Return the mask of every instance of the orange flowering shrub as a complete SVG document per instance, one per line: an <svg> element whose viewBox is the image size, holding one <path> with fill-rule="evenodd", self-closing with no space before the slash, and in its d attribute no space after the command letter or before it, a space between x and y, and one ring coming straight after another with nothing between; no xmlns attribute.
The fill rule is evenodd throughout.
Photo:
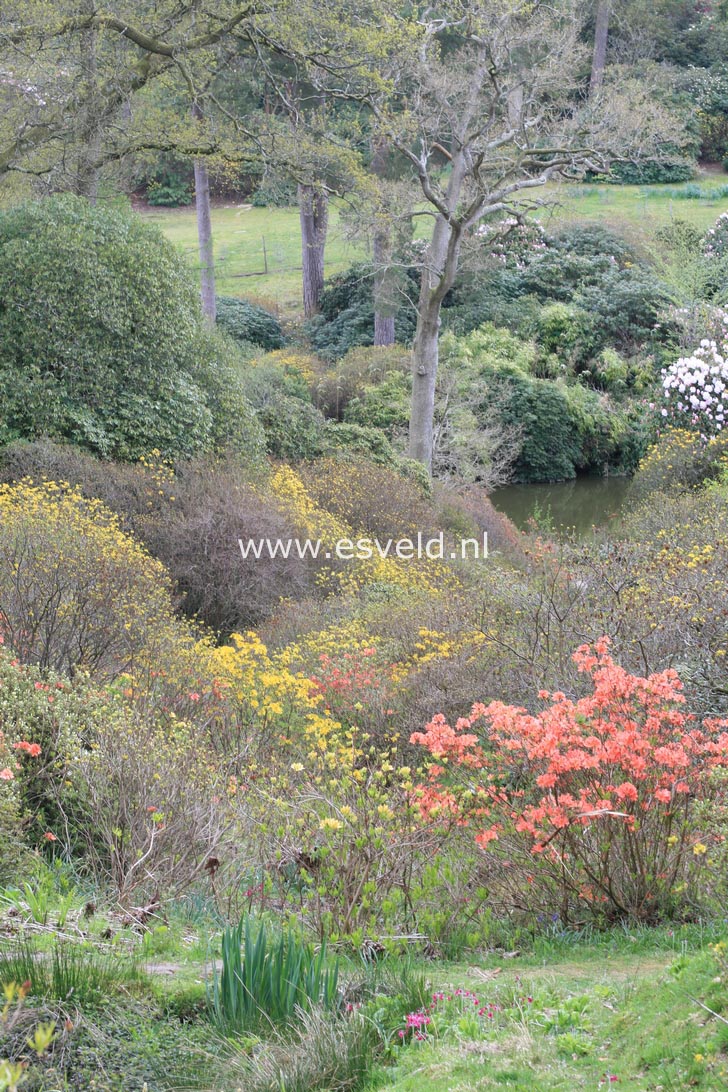
<svg viewBox="0 0 728 1092"><path fill-rule="evenodd" d="M10 782L15 779L15 770L20 769L20 759L24 753L32 757L36 757L42 752L39 744L22 740L10 745L6 742L4 734L0 728L0 768L0 781Z"/></svg>
<svg viewBox="0 0 728 1092"><path fill-rule="evenodd" d="M22 796L19 790L19 778L28 759L35 759L42 753L41 745L35 741L29 742L22 731L25 726L3 714L4 703L0 699L0 876L17 867L20 854L24 813ZM9 658L2 646L3 640L0 634L0 667ZM2 684L2 673L0 669L0 687Z"/></svg>
<svg viewBox="0 0 728 1092"><path fill-rule="evenodd" d="M575 701L560 692L538 694L548 704L538 715L500 702L478 704L452 728L440 715L410 739L426 748L436 760L428 783L419 790L420 813L429 818L438 813L480 826L475 840L484 848L500 840L517 858L520 847L524 876L534 892L533 903L545 894L557 900L564 920L577 903L609 919L630 915L651 920L664 913L681 882L707 850L694 825L694 803L706 795L715 766L728 766L728 721L704 721L701 728L686 711L682 685L673 669L645 677L630 674L612 660L606 637L593 646L582 645L573 656L579 671L591 678L592 693Z"/></svg>
<svg viewBox="0 0 728 1092"><path fill-rule="evenodd" d="M36 759L41 754L42 748L38 742L29 742L22 738L12 743L7 738L3 727L8 728L7 719L0 704L0 781L8 783L15 780L17 771L21 769L21 760L24 754ZM18 668L17 663L0 647L0 653L3 663L8 662L14 670ZM0 646L4 645L4 638L0 633ZM0 686L3 682L0 678Z"/></svg>

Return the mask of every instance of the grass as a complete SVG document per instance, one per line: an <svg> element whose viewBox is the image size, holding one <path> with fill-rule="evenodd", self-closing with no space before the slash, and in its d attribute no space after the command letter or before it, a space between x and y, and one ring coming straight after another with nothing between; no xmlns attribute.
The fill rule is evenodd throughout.
<svg viewBox="0 0 728 1092"><path fill-rule="evenodd" d="M517 1092L560 1092L613 1087L628 1092L675 1092L689 1088L710 1092L728 1085L728 1027L690 998L702 1000L717 1012L728 1010L728 992L724 983L715 983L716 965L710 952L677 955L661 946L667 938L656 933L658 947L649 950L646 935L636 940L636 954L619 954L596 960L588 946L578 944L570 959L558 958L535 968L530 959L507 961L498 974L454 966L446 977L438 973L438 989L450 991L459 986L475 991L481 1004L496 1006L494 1018L486 1022L481 1034L449 1028L403 1050L396 1064L376 1085L380 1092L477 1092L507 1088Z"/></svg>
<svg viewBox="0 0 728 1092"><path fill-rule="evenodd" d="M146 960L163 939L136 943L134 955L92 942L56 941L50 948L17 938L0 950L0 982L32 980L27 1011L11 1037L0 1035L0 1053L20 1052L38 1020L55 1021L59 1030L47 1060L33 1070L28 1092L56 1092L60 1088L87 1088L102 1092L141 1092L145 1085L163 1092L219 1092L240 1087L249 1092L355 1092L488 1092L500 1089L552 1092L613 1087L631 1092L711 1092L728 1085L728 1026L696 1002L728 1019L728 963L718 964L711 948L725 933L725 925L616 928L608 932L562 930L556 923L537 936L512 932L501 949L471 954L457 962L390 957L369 963L341 957L342 1016L314 1008L292 1023L219 1034L209 998L210 984L198 938L173 919L162 946L169 961L164 973L156 973ZM425 1040L399 1046L407 1014L427 1008L435 991L453 994L457 988L467 989L494 1013L492 1019L475 1016L470 998L458 998L435 1012ZM214 950L220 941L206 930Z"/></svg>
<svg viewBox="0 0 728 1092"><path fill-rule="evenodd" d="M21 941L0 952L0 984L29 982L32 996L65 1003L80 1004L96 1004L106 999L121 986L135 985L143 981L143 974L135 963L121 953L97 948L90 943L58 940L48 951L29 941Z"/></svg>
<svg viewBox="0 0 728 1092"><path fill-rule="evenodd" d="M246 204L216 205L212 212L218 293L248 298L267 307L285 318L291 318L302 309L301 264L301 236L298 210L294 208L256 208ZM145 212L145 218L158 225L167 237L180 248L192 265L197 263L197 235L194 209L156 209ZM338 208L331 206L325 272L328 277L366 256L363 248L346 240ZM269 272L264 274L266 260Z"/></svg>
<svg viewBox="0 0 728 1092"><path fill-rule="evenodd" d="M554 209L540 215L543 222L556 221L600 220L621 229L630 237L650 236L659 227L677 219L688 221L702 230L708 229L721 213L728 210L728 175L702 172L697 181L676 185L632 186L593 185L572 185L560 187Z"/></svg>

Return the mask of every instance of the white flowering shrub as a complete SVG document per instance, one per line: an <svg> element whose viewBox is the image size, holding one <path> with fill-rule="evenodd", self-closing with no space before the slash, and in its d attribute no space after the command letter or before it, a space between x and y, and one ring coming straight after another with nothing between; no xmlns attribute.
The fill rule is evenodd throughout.
<svg viewBox="0 0 728 1092"><path fill-rule="evenodd" d="M721 342L720 349L716 341L704 339L690 357L681 358L662 371L663 405L661 411L663 417L668 418L675 424L682 427L691 427L706 435L713 435L722 430L728 416L728 341Z"/></svg>
<svg viewBox="0 0 728 1092"><path fill-rule="evenodd" d="M546 234L542 226L536 221L521 222L514 217L508 217L501 220L481 223L475 231L475 236L488 247L491 258L510 268L523 269L537 255L547 250Z"/></svg>
<svg viewBox="0 0 728 1092"><path fill-rule="evenodd" d="M720 215L713 226L706 232L703 245L703 250L706 257L720 259L728 256L728 212Z"/></svg>

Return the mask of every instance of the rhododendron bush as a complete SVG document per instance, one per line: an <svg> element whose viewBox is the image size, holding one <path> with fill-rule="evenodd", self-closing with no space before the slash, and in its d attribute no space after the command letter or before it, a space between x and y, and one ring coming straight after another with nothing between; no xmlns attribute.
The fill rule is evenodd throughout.
<svg viewBox="0 0 728 1092"><path fill-rule="evenodd" d="M714 435L722 430L728 418L728 342L723 341L720 345L715 341L704 339L690 357L683 357L662 371L662 383L664 404L661 411L662 416L675 422L693 427L708 435Z"/></svg>
<svg viewBox="0 0 728 1092"><path fill-rule="evenodd" d="M501 873L519 872L521 908L557 908L566 922L578 906L610 920L628 915L651 921L672 908L694 869L705 868L711 836L696 829L695 803L709 796L716 767L728 767L728 722L707 720L700 724L686 711L681 681L672 669L645 677L632 675L613 661L606 637L593 646L582 645L573 656L579 670L590 679L592 692L576 701L559 692L539 692L545 708L537 714L499 702L477 705L452 728L441 715L411 737L435 758L428 783L419 788L419 806L424 817L439 815L478 827L475 839L483 849L500 856Z"/></svg>

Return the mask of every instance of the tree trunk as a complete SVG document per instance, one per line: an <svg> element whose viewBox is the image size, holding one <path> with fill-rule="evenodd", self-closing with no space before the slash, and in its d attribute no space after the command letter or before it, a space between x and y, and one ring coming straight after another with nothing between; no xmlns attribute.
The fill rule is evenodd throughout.
<svg viewBox="0 0 728 1092"><path fill-rule="evenodd" d="M413 350L412 391L409 430L409 456L420 462L430 471L432 467L434 410L439 353L440 303L424 284L420 300L417 326ZM429 298L422 300L426 290Z"/></svg>
<svg viewBox="0 0 728 1092"><path fill-rule="evenodd" d="M389 346L395 344L395 306L393 295L395 288L390 267L391 259L391 231L387 228L381 227L375 231L373 250L374 272L374 346Z"/></svg>
<svg viewBox="0 0 728 1092"><path fill-rule="evenodd" d="M209 324L214 325L216 318L216 292L209 181L206 162L197 158L194 162L195 198L200 266L201 300L203 313ZM198 104L193 104L193 116L199 121L202 117L202 111Z"/></svg>
<svg viewBox="0 0 728 1092"><path fill-rule="evenodd" d="M604 75L612 0L597 0L596 21L592 67L590 85L590 94L595 94L602 86Z"/></svg>
<svg viewBox="0 0 728 1092"><path fill-rule="evenodd" d="M409 428L409 456L424 464L428 471L432 471L434 412L439 353L439 334L442 303L454 282L459 263L462 229L454 218L449 221L440 213L436 218L422 274L418 307L418 316L412 355L412 395ZM466 170L465 156L461 153L452 158L446 200L447 209L457 209Z"/></svg>
<svg viewBox="0 0 728 1092"><path fill-rule="evenodd" d="M101 108L98 86L97 54L98 46L98 30L91 26L79 35L80 59L80 96L77 133L78 149L74 187L75 193L95 203L98 196L99 169L97 165L101 148L101 120L99 116ZM78 11L81 16L94 15L96 6L95 0L81 0Z"/></svg>
<svg viewBox="0 0 728 1092"><path fill-rule="evenodd" d="M389 208L383 183L386 178L387 168L387 146L383 140L377 139L373 144L372 171L381 183L380 196L373 239L374 289L374 346L389 346L395 343L395 317L396 309L394 297L395 286L393 282L391 267L392 249L392 235Z"/></svg>
<svg viewBox="0 0 728 1092"><path fill-rule="evenodd" d="M324 281L324 255L328 223L328 195L324 189L307 184L299 184L298 191L302 244L303 290L304 314L306 318L311 318L318 312Z"/></svg>

